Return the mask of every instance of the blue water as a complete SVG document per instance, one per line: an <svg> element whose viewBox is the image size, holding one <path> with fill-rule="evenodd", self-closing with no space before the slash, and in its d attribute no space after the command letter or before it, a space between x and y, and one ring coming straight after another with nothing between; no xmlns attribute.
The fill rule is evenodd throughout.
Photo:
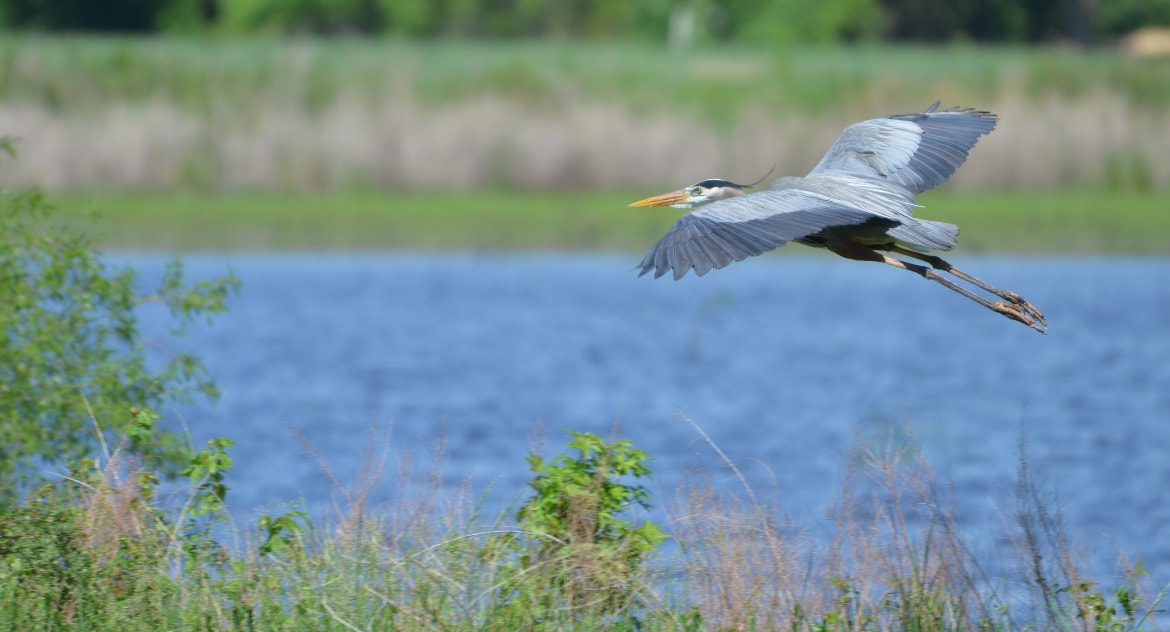
<svg viewBox="0 0 1170 632"><path fill-rule="evenodd" d="M960 258L954 262L977 276L1024 295L1048 315L1050 334L1039 334L916 276L887 267L820 256L758 258L682 282L636 278L629 255L306 255L185 256L188 271L198 278L235 270L245 286L228 313L171 346L200 354L224 393L218 404L178 410L196 442L224 434L236 441L230 500L241 514L303 499L314 512L327 512L341 495L297 433L342 483L352 483L375 424L391 448L386 481L373 492L373 502L393 500L395 470L407 459L424 466L439 437L446 437L443 477L454 486L465 480L476 493L492 486L489 505L520 499L528 476L524 457L540 440L546 453L559 451L571 429L628 438L654 458L654 494L665 502L685 475L699 467L733 491L731 473L682 416L695 420L743 471L758 494L779 502L782 514L817 522L837 497L847 455L855 439L906 444L925 454L942 486L955 496L961 526L993 541L1013 507L1020 436L1026 433L1031 463L1043 484L1060 499L1067 528L1097 564L1110 566L1122 550L1166 577L1170 561L1170 259ZM156 276L163 258L126 254L120 259Z"/></svg>

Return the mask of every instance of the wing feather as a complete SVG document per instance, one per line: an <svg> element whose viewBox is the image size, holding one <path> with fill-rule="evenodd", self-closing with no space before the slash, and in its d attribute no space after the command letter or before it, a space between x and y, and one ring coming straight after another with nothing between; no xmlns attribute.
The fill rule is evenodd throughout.
<svg viewBox="0 0 1170 632"><path fill-rule="evenodd" d="M700 277L713 269L723 268L731 263L775 249L792 240L810 235L830 226L861 224L875 217L873 213L863 211L829 200L806 191L792 189L784 191L770 191L718 201L680 218L653 247L640 264L642 276L652 271L656 279L672 271L676 281L692 269Z"/></svg>
<svg viewBox="0 0 1170 632"><path fill-rule="evenodd" d="M808 176L849 175L898 185L915 194L920 193L946 181L966 159L970 150L982 136L991 132L997 124L995 114L971 109L954 109L935 111L936 104L922 113L897 115L868 120L849 126Z"/></svg>

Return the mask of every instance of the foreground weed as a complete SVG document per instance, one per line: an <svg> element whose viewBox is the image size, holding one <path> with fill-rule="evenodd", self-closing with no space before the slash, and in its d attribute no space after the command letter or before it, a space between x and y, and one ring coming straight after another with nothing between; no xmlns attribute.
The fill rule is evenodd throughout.
<svg viewBox="0 0 1170 632"><path fill-rule="evenodd" d="M157 520L157 514L146 501L156 478L137 474L123 478L112 474L121 466L117 458L95 477L93 468L73 480L85 487L81 494L68 487L48 485L31 494L18 508L0 514L0 629L12 630L59 629L135 630L168 629L173 623L171 605L177 600L181 585L166 573L170 552L168 535Z"/></svg>
<svg viewBox="0 0 1170 632"><path fill-rule="evenodd" d="M629 512L650 509L648 456L628 443L575 432L566 452L549 460L530 455L532 496L485 522L481 506L460 495L448 505L440 478L428 474L420 494L403 469L393 516L377 516L368 511L365 481L347 498L351 505L334 520L312 519L298 511L262 516L243 544L224 545L224 536L235 537L225 509L231 473L230 441L218 438L190 456L186 499L170 510L155 498L155 478L128 465L120 449L77 465L65 482L43 488L15 508L0 513L0 629L134 632L150 630L540 630L703 631L707 630L922 631L1076 630L1094 632L1155 631L1165 590L1150 598L1144 565L1133 564L1121 586L1109 590L1067 566L1075 559L1053 554L1069 542L1048 499L1037 496L1034 477L1020 486L1026 496L1015 517L1032 531L1015 576L989 579L965 548L947 505L938 498L926 466L903 451L858 449L853 455L828 539L811 537L808 529L774 519L779 508L763 505L754 493L731 494L704 484L679 488L680 510L672 513L670 535L678 545L673 556L658 553L666 532L653 522L637 521ZM151 432L154 416L144 408L136 414L140 433ZM1032 554L1050 556L1038 565Z"/></svg>
<svg viewBox="0 0 1170 632"><path fill-rule="evenodd" d="M1077 584L1063 587L1056 591L1058 595L1067 595L1075 605L1075 617L1080 623L1079 627L1096 632L1119 632L1129 630L1139 630L1154 615L1164 611L1156 608L1163 595L1159 595L1148 607L1144 606L1145 599L1142 595L1141 579L1150 573L1140 561L1126 571L1127 579L1113 591L1112 595L1103 594L1097 584L1090 581L1084 581Z"/></svg>
<svg viewBox="0 0 1170 632"><path fill-rule="evenodd" d="M634 508L651 509L649 490L636 482L650 476L649 457L626 441L606 442L595 434L574 432L568 446L576 454L562 454L547 462L534 453L527 458L534 477L529 485L535 493L517 511L518 522L528 538L507 538L517 553L517 579L524 579L507 587L512 595L504 600L504 612L543 620L552 615L611 615L619 612L630 618L644 606L649 591L645 589L642 567L648 556L667 538L658 525L647 520L637 525L622 514Z"/></svg>

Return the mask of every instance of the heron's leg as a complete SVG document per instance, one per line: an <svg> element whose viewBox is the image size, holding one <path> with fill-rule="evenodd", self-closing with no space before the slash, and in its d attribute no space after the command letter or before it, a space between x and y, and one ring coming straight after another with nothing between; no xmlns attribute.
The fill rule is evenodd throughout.
<svg viewBox="0 0 1170 632"><path fill-rule="evenodd" d="M880 253L866 246L852 242L843 244L830 244L829 249L841 256L856 260L881 262L894 267L910 271L926 279L937 282L945 287L962 295L989 309L1026 325L1042 333L1045 332L1046 324L1041 318L1039 324L1036 319L1019 304L991 301L955 283L932 268L900 260Z"/></svg>
<svg viewBox="0 0 1170 632"><path fill-rule="evenodd" d="M934 268L951 274L978 287L998 296L1009 302L1018 306L1041 323L1046 323L1043 313L1029 302L1016 293L996 287L969 274L955 267L940 257L919 252L901 247L897 245L891 245L889 250L900 254L918 259L927 263Z"/></svg>

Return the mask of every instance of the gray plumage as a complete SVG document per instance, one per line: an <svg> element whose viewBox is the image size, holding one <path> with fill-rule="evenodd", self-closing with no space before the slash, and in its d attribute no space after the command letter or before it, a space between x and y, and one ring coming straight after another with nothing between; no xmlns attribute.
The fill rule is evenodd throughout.
<svg viewBox="0 0 1170 632"><path fill-rule="evenodd" d="M693 269L699 277L714 269L779 247L791 241L826 249L848 259L878 262L909 271L935 282L995 312L1044 333L1047 326L1043 313L1020 295L980 280L926 250L949 250L957 243L957 225L915 218L912 214L915 195L946 181L964 161L979 138L993 130L997 119L988 112L965 109L937 110L938 102L920 114L897 115L861 122L847 128L807 177L779 177L764 192L744 193L754 185L742 185L721 179L707 179L689 187L634 202L633 207L669 206L694 210L678 220L641 263L641 275L653 271L656 278L671 272L677 280ZM997 297L990 299L955 281L952 277Z"/></svg>
<svg viewBox="0 0 1170 632"><path fill-rule="evenodd" d="M996 117L988 112L966 109L937 110L938 102L921 113L897 115L873 119L849 126L806 177L781 177L764 190L743 195L741 189L729 189L730 196L707 203L679 219L642 260L640 275L653 271L656 278L671 272L677 280L693 269L697 276L794 241L817 247L831 247L830 241L848 239L877 250L896 245L913 249L948 250L957 243L958 226L913 217L914 196L946 181L963 162L979 138L995 129Z"/></svg>

